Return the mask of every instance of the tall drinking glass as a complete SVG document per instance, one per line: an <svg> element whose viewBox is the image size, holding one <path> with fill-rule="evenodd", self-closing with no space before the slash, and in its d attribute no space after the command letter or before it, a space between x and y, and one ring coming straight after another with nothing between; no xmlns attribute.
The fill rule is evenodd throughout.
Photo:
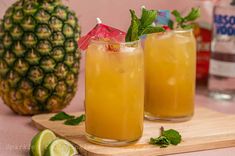
<svg viewBox="0 0 235 156"><path fill-rule="evenodd" d="M188 120L193 115L194 109L195 80L196 56L196 45L194 36L192 30L175 30L170 32L151 34L147 35L145 42L145 109L145 117L149 119L154 120L161 119L159 120L181 121Z"/></svg>
<svg viewBox="0 0 235 156"><path fill-rule="evenodd" d="M85 86L85 100L86 122L86 135L88 140L95 143L106 145L125 145L135 141L141 137L143 129L144 101L144 65L143 50L139 41L128 43L113 43L101 41L91 41L91 42L86 53Z"/></svg>

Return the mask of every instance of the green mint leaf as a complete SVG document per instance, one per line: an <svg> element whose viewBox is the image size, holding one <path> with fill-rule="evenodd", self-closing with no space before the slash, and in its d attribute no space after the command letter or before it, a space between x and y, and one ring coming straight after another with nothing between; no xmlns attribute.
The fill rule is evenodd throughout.
<svg viewBox="0 0 235 156"><path fill-rule="evenodd" d="M156 138L150 138L150 142L149 143L151 144L160 146L161 148L165 148L169 146L170 144L175 145L179 144L181 141L181 136L178 131L172 129L166 130L165 131L163 127L161 127L160 130L160 136Z"/></svg>
<svg viewBox="0 0 235 156"><path fill-rule="evenodd" d="M174 28L174 21L173 20L169 20L168 25L169 28L173 30Z"/></svg>
<svg viewBox="0 0 235 156"><path fill-rule="evenodd" d="M181 29L182 28L185 30L192 29L193 27L193 25L181 25Z"/></svg>
<svg viewBox="0 0 235 156"><path fill-rule="evenodd" d="M126 42L131 42L132 28L132 26L130 26L127 32L125 39Z"/></svg>
<svg viewBox="0 0 235 156"><path fill-rule="evenodd" d="M164 136L160 136L157 138L150 138L150 144L157 145L161 147L162 148L164 148L170 145L171 142Z"/></svg>
<svg viewBox="0 0 235 156"><path fill-rule="evenodd" d="M173 10L175 11L172 11L172 13L175 17L177 23L181 23L185 20L184 19L181 15L177 10Z"/></svg>
<svg viewBox="0 0 235 156"><path fill-rule="evenodd" d="M142 14L140 20L140 31L145 28L152 24L155 20L157 16L157 11L155 10L148 10L144 8L142 8Z"/></svg>
<svg viewBox="0 0 235 156"><path fill-rule="evenodd" d="M71 119L75 117L64 112L60 112L50 118L51 121L57 121Z"/></svg>
<svg viewBox="0 0 235 156"><path fill-rule="evenodd" d="M76 118L69 119L64 122L65 125L72 125L73 126L78 125L82 122L85 121L85 116L83 113L82 115Z"/></svg>
<svg viewBox="0 0 235 156"><path fill-rule="evenodd" d="M183 17L177 10L172 11L172 14L175 16L177 24L177 28L179 28L179 27L183 29L190 29L194 28L192 26L192 22L196 20L199 16L200 18L200 9L198 8L192 8L190 12L189 12L187 16Z"/></svg>
<svg viewBox="0 0 235 156"><path fill-rule="evenodd" d="M130 10L131 16L131 24L126 35L126 39L125 37L126 42L134 41L139 39L138 33L139 31L140 21L136 15L134 10Z"/></svg>
<svg viewBox="0 0 235 156"><path fill-rule="evenodd" d="M181 141L181 136L178 131L171 129L167 130L165 130L163 131L162 136L166 137L170 142L171 144L176 145L180 143Z"/></svg>
<svg viewBox="0 0 235 156"><path fill-rule="evenodd" d="M199 16L200 18L200 9L198 8L192 8L190 13L184 18L185 22L192 21L196 20Z"/></svg>
<svg viewBox="0 0 235 156"><path fill-rule="evenodd" d="M142 30L142 33L141 31L139 35L141 36L147 34L160 32L164 32L166 30L164 28L156 26L152 26L150 25L148 26Z"/></svg>

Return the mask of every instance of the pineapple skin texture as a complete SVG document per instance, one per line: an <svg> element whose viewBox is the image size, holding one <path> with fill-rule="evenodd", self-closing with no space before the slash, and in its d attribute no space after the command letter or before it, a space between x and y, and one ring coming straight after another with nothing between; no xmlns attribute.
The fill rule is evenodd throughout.
<svg viewBox="0 0 235 156"><path fill-rule="evenodd" d="M11 108L15 113L23 115L31 115L50 112L58 112L68 105L76 93L80 64L81 54L76 43L80 36L80 28L78 24L78 20L74 12L70 11L70 9L62 4L59 0L19 0L8 8L0 24L0 95L5 104Z"/></svg>

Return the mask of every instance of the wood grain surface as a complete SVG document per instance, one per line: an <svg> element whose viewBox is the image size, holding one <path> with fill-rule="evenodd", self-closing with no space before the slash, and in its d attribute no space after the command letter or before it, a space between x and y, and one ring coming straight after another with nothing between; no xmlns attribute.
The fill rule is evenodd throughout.
<svg viewBox="0 0 235 156"><path fill-rule="evenodd" d="M54 114L49 114L33 116L32 120L35 126L40 129L44 129L45 128L50 129L55 132L58 136L62 137L70 141L76 145L82 155L87 156L151 156L171 154L188 152L220 148L229 147L235 146L235 114L228 114L220 112L199 106L196 108L194 117L190 121L178 123L154 122L145 120L144 125L144 132L142 138L136 143L128 146L122 147L107 147L93 144L88 142L85 137L85 122L78 126L66 126L61 122L53 122L48 119ZM167 148L160 148L156 146L148 144L149 138L154 137L159 135L161 125L166 129L176 129L181 133L182 137L182 143L176 146L170 146ZM82 114L82 111L77 113L71 113L77 115Z"/></svg>

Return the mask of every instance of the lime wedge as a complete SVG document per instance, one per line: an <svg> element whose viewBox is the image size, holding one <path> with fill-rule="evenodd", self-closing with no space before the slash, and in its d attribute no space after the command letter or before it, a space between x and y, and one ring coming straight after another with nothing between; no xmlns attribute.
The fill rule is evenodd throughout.
<svg viewBox="0 0 235 156"><path fill-rule="evenodd" d="M31 142L30 151L30 155L33 156L44 156L45 151L50 143L54 140L56 139L56 137L54 133L52 131L48 130L44 130L42 131L35 136L34 137Z"/></svg>
<svg viewBox="0 0 235 156"><path fill-rule="evenodd" d="M53 141L48 147L46 151L45 156L72 156L76 154L78 154L78 153L75 147L69 142L63 139L57 139Z"/></svg>

